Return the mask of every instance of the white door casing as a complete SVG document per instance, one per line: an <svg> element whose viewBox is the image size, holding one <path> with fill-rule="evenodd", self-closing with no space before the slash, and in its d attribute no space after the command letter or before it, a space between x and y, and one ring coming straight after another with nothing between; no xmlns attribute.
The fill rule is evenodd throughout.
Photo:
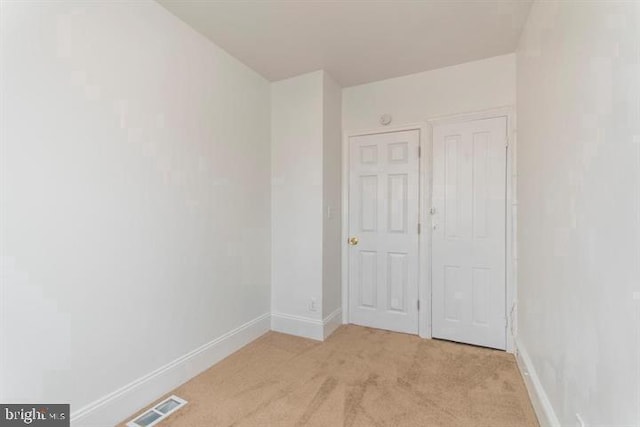
<svg viewBox="0 0 640 427"><path fill-rule="evenodd" d="M349 236L359 239L356 245L349 245L349 311L351 323L401 332L416 334L418 330L418 290L419 244L418 232L419 212L419 130L411 130L349 137Z"/></svg>
<svg viewBox="0 0 640 427"><path fill-rule="evenodd" d="M494 118L437 125L433 126L432 256L432 337L501 349L506 349L506 165L507 117Z"/></svg>

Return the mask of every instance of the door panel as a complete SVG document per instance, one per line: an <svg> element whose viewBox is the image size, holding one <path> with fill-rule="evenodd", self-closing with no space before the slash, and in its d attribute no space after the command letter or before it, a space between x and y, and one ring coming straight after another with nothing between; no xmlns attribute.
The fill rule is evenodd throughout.
<svg viewBox="0 0 640 427"><path fill-rule="evenodd" d="M505 277L506 225L506 117L434 126L433 131L433 194L432 275L432 333L433 337L502 349L506 348L506 282Z"/></svg>
<svg viewBox="0 0 640 427"><path fill-rule="evenodd" d="M351 237L358 237L358 244L349 246L349 281L350 319L352 323L400 332L417 333L418 329L417 302L418 298L418 241L419 163L418 158L419 130L350 137L349 227Z"/></svg>

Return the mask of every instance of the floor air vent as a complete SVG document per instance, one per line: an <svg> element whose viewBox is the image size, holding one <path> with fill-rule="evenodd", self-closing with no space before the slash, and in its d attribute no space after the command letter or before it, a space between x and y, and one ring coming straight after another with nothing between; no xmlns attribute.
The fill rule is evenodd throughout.
<svg viewBox="0 0 640 427"><path fill-rule="evenodd" d="M183 406L187 404L187 401L176 396L172 395L144 413L135 419L127 423L127 427L150 427L155 425Z"/></svg>

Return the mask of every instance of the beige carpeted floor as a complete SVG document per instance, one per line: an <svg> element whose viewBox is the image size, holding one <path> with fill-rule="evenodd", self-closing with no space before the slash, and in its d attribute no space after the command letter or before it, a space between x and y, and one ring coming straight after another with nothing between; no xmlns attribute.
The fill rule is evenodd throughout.
<svg viewBox="0 0 640 427"><path fill-rule="evenodd" d="M265 335L172 392L190 403L158 425L177 427L230 426L477 426L495 427L538 426L537 422L513 356L504 352L435 340L424 340L414 336L348 325L341 327L323 343L273 332Z"/></svg>

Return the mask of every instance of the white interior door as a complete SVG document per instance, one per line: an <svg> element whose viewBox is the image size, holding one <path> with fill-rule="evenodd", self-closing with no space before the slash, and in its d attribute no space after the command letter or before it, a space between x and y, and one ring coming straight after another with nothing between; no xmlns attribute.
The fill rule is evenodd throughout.
<svg viewBox="0 0 640 427"><path fill-rule="evenodd" d="M506 117L495 118L435 126L433 130L433 193L432 274L432 337L501 349L506 349L506 264Z"/></svg>
<svg viewBox="0 0 640 427"><path fill-rule="evenodd" d="M419 174L419 130L414 130L353 137L349 139L350 157L349 192L349 234L351 242L349 252L349 297L350 321L356 324L395 331L416 334L418 330L418 270Z"/></svg>

